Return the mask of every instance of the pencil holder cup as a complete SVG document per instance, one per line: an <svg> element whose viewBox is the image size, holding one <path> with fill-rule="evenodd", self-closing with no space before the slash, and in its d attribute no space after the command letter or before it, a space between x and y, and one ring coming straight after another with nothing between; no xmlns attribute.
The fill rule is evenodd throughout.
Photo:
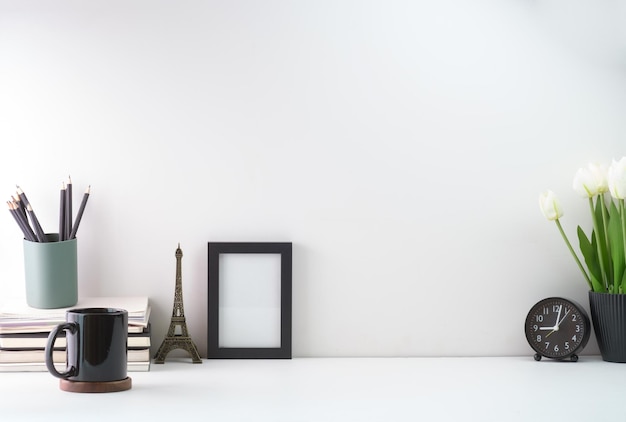
<svg viewBox="0 0 626 422"><path fill-rule="evenodd" d="M64 241L58 241L58 234L46 234L46 242L32 242L24 239L24 254L26 297L27 304L34 308L49 309L70 307L76 305L78 299L77 284L77 242L76 238Z"/></svg>

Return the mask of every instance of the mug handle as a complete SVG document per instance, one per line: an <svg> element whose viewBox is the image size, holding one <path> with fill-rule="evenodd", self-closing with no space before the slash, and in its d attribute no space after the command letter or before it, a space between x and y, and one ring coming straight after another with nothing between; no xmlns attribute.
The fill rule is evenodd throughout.
<svg viewBox="0 0 626 422"><path fill-rule="evenodd" d="M50 332L45 350L45 361L48 371L54 376L58 378L66 379L69 377L76 375L76 367L71 366L64 372L58 372L54 365L53 358L53 354L54 344L59 333L67 329L72 334L76 333L77 329L77 324L72 322L57 325L51 332Z"/></svg>

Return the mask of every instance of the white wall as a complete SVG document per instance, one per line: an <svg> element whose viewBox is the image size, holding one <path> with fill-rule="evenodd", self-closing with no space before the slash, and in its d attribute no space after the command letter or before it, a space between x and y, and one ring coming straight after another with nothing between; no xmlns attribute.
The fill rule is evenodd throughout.
<svg viewBox="0 0 626 422"><path fill-rule="evenodd" d="M71 174L77 195L90 183L93 191L79 233L80 295L148 295L154 304L153 340L158 347L169 323L174 290L175 250L179 241L183 250L183 286L187 323L203 356L206 351L207 241L293 241L293 347L295 356L353 356L510 355L531 353L521 330L528 307L545 296L561 295L588 305L585 284L554 227L543 218L537 204L538 193L549 187L560 195L567 212L562 222L573 237L576 224L589 225L586 203L570 190L575 170L593 160L608 161L626 154L626 44L623 30L624 10L610 1L544 2L528 1L170 1L12 1L0 0L0 190L9 199L17 183L26 191L45 227L55 228L59 185ZM4 297L23 293L21 234L8 213L0 221L0 288ZM598 351L593 338L586 352Z"/></svg>

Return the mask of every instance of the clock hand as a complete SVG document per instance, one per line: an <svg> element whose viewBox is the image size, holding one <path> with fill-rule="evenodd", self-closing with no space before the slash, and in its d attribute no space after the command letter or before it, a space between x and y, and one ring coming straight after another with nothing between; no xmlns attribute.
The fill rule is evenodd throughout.
<svg viewBox="0 0 626 422"><path fill-rule="evenodd" d="M552 326L549 327L539 327L539 330L553 330L556 328Z"/></svg>
<svg viewBox="0 0 626 422"><path fill-rule="evenodd" d="M558 328L563 321L567 316L569 314L570 310L567 310L567 311L561 320L557 322L557 323L556 327Z"/></svg>
<svg viewBox="0 0 626 422"><path fill-rule="evenodd" d="M562 307L563 306L562 303L559 307L558 311L557 316L554 327L558 327L561 313Z"/></svg>
<svg viewBox="0 0 626 422"><path fill-rule="evenodd" d="M570 310L567 310L567 311L563 317L559 322L557 319L557 323L551 332L546 335L546 338L554 332L559 330L559 327L560 325L564 320L567 316L569 314Z"/></svg>

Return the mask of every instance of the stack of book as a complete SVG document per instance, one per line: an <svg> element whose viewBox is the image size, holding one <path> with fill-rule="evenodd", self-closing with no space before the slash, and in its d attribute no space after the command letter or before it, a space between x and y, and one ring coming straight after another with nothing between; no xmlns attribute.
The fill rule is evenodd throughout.
<svg viewBox="0 0 626 422"><path fill-rule="evenodd" d="M65 313L67 309L101 307L126 309L128 313L128 372L149 371L151 362L150 349L151 344L150 335L150 305L147 297L91 297L79 299L78 303L70 308L48 309L35 309L19 302L0 304L0 372L18 372L47 371L45 363L45 349L49 333L58 325L65 322ZM53 354L53 361L60 371L64 370L66 357L64 333L57 337Z"/></svg>

